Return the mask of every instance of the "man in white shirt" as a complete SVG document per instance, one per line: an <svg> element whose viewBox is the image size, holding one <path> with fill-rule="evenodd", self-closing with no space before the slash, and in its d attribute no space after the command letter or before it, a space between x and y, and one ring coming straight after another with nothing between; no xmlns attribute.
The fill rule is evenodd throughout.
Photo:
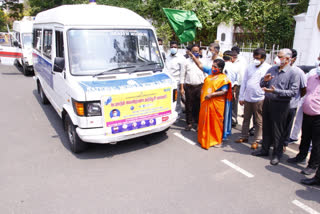
<svg viewBox="0 0 320 214"><path fill-rule="evenodd" d="M239 84L240 78L239 70L238 68L234 66L233 62L235 61L237 55L236 52L230 51L225 51L223 55L223 58L225 62L225 65L224 72L232 83L232 90L233 94L232 103L232 126L235 127L237 123L237 104L238 106L237 92L239 89L240 82Z"/></svg>
<svg viewBox="0 0 320 214"><path fill-rule="evenodd" d="M198 122L199 111L200 107L200 98L201 90L205 77L204 72L198 68L194 61L190 58L186 59L185 69L181 73L180 78L180 82L181 86L180 90L182 95L185 94L186 100L185 106L186 108L186 123L187 121L186 131L191 131L193 122ZM193 45L191 49L192 54L203 62L199 57L200 47L197 45ZM183 85L185 85L185 91L183 86Z"/></svg>
<svg viewBox="0 0 320 214"><path fill-rule="evenodd" d="M260 82L261 78L265 76L266 72L272 66L265 62L266 56L266 52L263 48L259 48L254 50L253 54L254 62L253 64L249 65L245 73L244 74L242 83L240 89L239 101L240 105L244 106L244 118L243 120L241 137L235 142L239 143L248 142L249 133L249 129L250 121L253 114L255 118L254 122L255 130L254 141L251 146L253 149L257 148L259 142L262 138L262 110L264 98L264 92L260 86Z"/></svg>
<svg viewBox="0 0 320 214"><path fill-rule="evenodd" d="M240 55L240 48L236 46L235 46L233 47L232 47L231 51L233 51L237 53L237 57L235 61L233 62L235 67L237 67L238 68L240 72L239 71L240 77L240 85L241 87L242 79L243 77L245 72L246 72L248 65L246 58Z"/></svg>
<svg viewBox="0 0 320 214"><path fill-rule="evenodd" d="M233 64L236 70L237 68L239 75L239 87L237 87L237 89L235 93L235 98L233 102L234 107L233 110L233 114L235 118L238 114L238 108L239 94L242 81L244 74L248 66L248 64L246 58L240 55L240 48L237 46L235 46L231 48L231 51L236 52L237 56L235 57L233 57ZM236 124L233 125L235 125L237 124L237 120L236 119Z"/></svg>
<svg viewBox="0 0 320 214"><path fill-rule="evenodd" d="M184 56L178 53L178 43L175 41L171 41L170 44L170 53L166 58L166 66L168 73L169 73L174 77L177 82L177 86L178 94L177 100L176 111L178 112L179 118L180 116L182 111L181 108L181 98L180 87L181 89L180 80L180 76L182 72L184 72L186 60Z"/></svg>

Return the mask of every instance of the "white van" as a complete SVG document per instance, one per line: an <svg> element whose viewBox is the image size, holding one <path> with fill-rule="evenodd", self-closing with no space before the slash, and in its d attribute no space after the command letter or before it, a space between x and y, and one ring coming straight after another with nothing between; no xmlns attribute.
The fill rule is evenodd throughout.
<svg viewBox="0 0 320 214"><path fill-rule="evenodd" d="M30 17L26 16L20 21L14 21L13 24L13 43L12 45L19 48L21 53L22 53L22 57L21 58L17 58L17 62L23 67L23 71L24 75L28 75L33 74L33 70L32 51L32 31L34 19L34 17Z"/></svg>
<svg viewBox="0 0 320 214"><path fill-rule="evenodd" d="M88 143L112 143L166 130L178 118L175 110L177 93L175 80L164 71L164 64L160 54L154 29L145 19L130 10L121 8L101 5L64 5L38 14L33 25L33 54L35 78L42 103L50 102L64 122L64 126L67 133L71 149L75 153L83 151Z"/></svg>

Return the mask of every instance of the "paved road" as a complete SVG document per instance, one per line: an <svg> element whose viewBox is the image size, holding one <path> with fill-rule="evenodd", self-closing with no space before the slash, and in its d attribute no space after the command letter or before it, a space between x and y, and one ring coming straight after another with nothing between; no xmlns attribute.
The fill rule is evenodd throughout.
<svg viewBox="0 0 320 214"><path fill-rule="evenodd" d="M120 143L116 145L91 145L86 153L75 155L70 152L60 119L51 106L43 106L36 91L34 80L30 77L24 77L16 67L0 66L0 95L2 99L0 107L1 146L0 155L0 213L40 213L153 213L157 214L170 213L200 213L205 214L222 213L275 213L320 213L320 187L305 187L298 182L304 176L299 173L304 165L295 166L286 163L285 159L294 155L297 145L292 145L285 155L281 164L277 166L270 166L268 158L253 157L248 144L236 144L232 141L239 137L239 130L234 129L232 137L220 148L213 148L208 151L201 149L196 143L196 131L186 132L182 129L185 121L181 121L165 134L156 134Z"/></svg>

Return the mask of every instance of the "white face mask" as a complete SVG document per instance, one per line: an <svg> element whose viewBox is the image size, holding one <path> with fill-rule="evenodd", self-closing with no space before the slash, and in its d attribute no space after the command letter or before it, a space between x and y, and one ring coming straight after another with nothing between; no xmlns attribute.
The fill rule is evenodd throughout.
<svg viewBox="0 0 320 214"><path fill-rule="evenodd" d="M317 67L319 67L320 65L320 60L316 60L315 65Z"/></svg>
<svg viewBox="0 0 320 214"><path fill-rule="evenodd" d="M210 50L207 54L208 59L209 58L212 58L213 55L211 51Z"/></svg>
<svg viewBox="0 0 320 214"><path fill-rule="evenodd" d="M254 59L253 63L256 67L260 65L261 65L262 62L260 60Z"/></svg>
<svg viewBox="0 0 320 214"><path fill-rule="evenodd" d="M177 52L178 51L177 48L171 48L170 51L172 55L175 55Z"/></svg>
<svg viewBox="0 0 320 214"><path fill-rule="evenodd" d="M281 64L281 60L277 57L279 56L277 56L274 61L274 63L276 66L280 66Z"/></svg>

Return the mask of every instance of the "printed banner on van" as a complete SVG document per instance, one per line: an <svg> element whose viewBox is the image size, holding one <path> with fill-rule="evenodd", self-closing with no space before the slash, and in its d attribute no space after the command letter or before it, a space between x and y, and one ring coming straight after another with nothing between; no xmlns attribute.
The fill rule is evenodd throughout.
<svg viewBox="0 0 320 214"><path fill-rule="evenodd" d="M109 96L104 97L103 101L104 105L104 116L106 123L106 127L111 127L111 133L115 134L145 128L158 125L166 121L171 113L171 87L166 87L166 88L137 92L128 93L124 94L120 94Z"/></svg>

